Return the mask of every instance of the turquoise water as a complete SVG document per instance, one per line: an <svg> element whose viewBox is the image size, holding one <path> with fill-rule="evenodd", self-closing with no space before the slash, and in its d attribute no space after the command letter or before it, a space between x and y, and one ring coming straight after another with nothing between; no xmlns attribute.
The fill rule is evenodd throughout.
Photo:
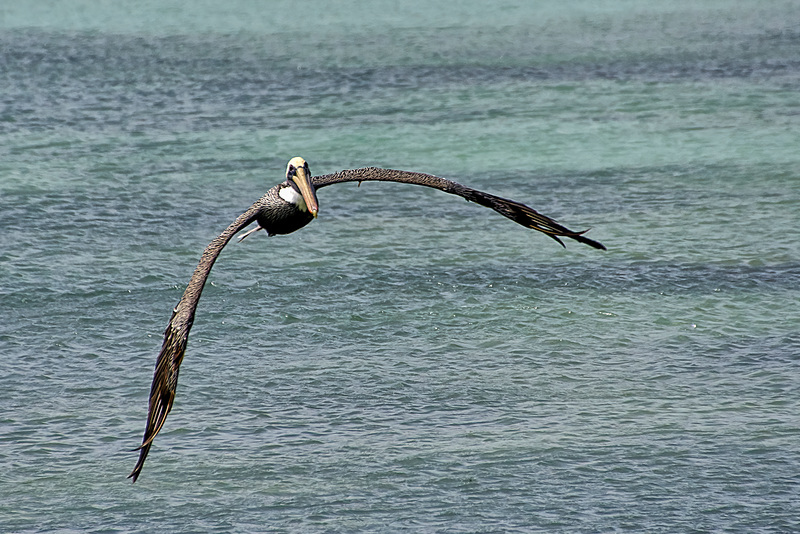
<svg viewBox="0 0 800 534"><path fill-rule="evenodd" d="M483 3L315 2L138 2L19 2L0 8L0 350L0 530L10 532L788 532L800 530L800 238L800 6L795 2L607 2ZM200 303L172 412L135 486L127 480L145 424L147 396L163 329L205 245L281 176L290 156L306 157L314 174L372 165L430 172L528 204L607 245L606 253L568 242L567 250L484 209L443 193L395 184L344 184L320 190L320 219L290 237L252 237L223 251Z"/></svg>

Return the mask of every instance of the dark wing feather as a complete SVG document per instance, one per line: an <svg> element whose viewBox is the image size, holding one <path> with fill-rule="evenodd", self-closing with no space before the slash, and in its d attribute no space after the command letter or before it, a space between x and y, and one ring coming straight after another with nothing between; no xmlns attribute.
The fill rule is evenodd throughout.
<svg viewBox="0 0 800 534"><path fill-rule="evenodd" d="M450 180L427 174L405 171L370 167L343 171L332 174L313 177L312 182L317 189L337 183L371 181L387 181L422 185L463 197L467 200L490 208L521 225L544 233L564 246L560 237L566 237L599 249L605 250L606 246L583 235L586 231L576 232L571 230L524 204L469 188Z"/></svg>
<svg viewBox="0 0 800 534"><path fill-rule="evenodd" d="M139 458L135 467L129 476L135 482L139 476L153 440L161 429L173 405L177 384L179 368L185 353L189 332L192 326L196 309L204 286L213 265L221 251L234 235L254 221L259 210L262 206L264 199L262 198L241 215L207 246L198 264L178 305L174 308L173 313L164 335L164 340L156 364L149 400L149 409L146 427L141 445L136 449L140 451Z"/></svg>

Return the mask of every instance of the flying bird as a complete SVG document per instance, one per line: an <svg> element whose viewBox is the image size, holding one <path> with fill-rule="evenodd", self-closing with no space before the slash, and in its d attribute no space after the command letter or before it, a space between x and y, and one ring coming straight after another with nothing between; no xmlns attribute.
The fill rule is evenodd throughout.
<svg viewBox="0 0 800 534"><path fill-rule="evenodd" d="M220 253L231 238L254 222L258 225L240 237L240 241L254 232L264 230L269 235L289 234L303 227L317 217L319 206L315 190L334 184L346 182L382 181L405 183L430 187L458 196L492 209L522 226L542 232L563 245L562 236L605 251L603 244L583 236L584 232L572 231L524 204L479 191L440 177L421 173L372 167L341 171L336 173L313 177L305 160L296 156L290 160L287 166L285 181L271 188L206 247L182 297L175 308L164 334L163 344L157 359L149 399L148 417L142 443L138 448L139 458L129 477L135 482L140 474L154 439L162 428L175 398L179 369L185 353L188 337L202 291L212 267Z"/></svg>

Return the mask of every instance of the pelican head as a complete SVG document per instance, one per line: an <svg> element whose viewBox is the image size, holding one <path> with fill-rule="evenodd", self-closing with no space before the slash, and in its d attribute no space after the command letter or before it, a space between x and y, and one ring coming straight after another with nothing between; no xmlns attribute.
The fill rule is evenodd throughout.
<svg viewBox="0 0 800 534"><path fill-rule="evenodd" d="M304 211L308 211L313 217L317 218L318 208L318 201L316 195L315 189L311 182L311 174L307 163L302 157L294 157L289 162L287 166L286 177L287 182L300 194L303 202L298 204L299 208Z"/></svg>

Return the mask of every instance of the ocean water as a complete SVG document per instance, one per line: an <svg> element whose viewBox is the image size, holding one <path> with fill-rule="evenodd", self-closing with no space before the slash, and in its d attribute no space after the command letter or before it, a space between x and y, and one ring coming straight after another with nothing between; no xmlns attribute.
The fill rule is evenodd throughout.
<svg viewBox="0 0 800 534"><path fill-rule="evenodd" d="M779 1L557 2L139 2L43 1L4 3L0 16L0 532L797 532L800 520L800 3ZM374 165L434 173L491 193L522 201L607 245L606 253L570 242L567 248L455 196L399 184L342 184L319 191L320 218L289 237L254 236L223 251L200 303L173 409L136 485L127 480L144 427L150 382L164 327L206 244L268 188L280 181L289 157L306 157L314 174Z"/></svg>

